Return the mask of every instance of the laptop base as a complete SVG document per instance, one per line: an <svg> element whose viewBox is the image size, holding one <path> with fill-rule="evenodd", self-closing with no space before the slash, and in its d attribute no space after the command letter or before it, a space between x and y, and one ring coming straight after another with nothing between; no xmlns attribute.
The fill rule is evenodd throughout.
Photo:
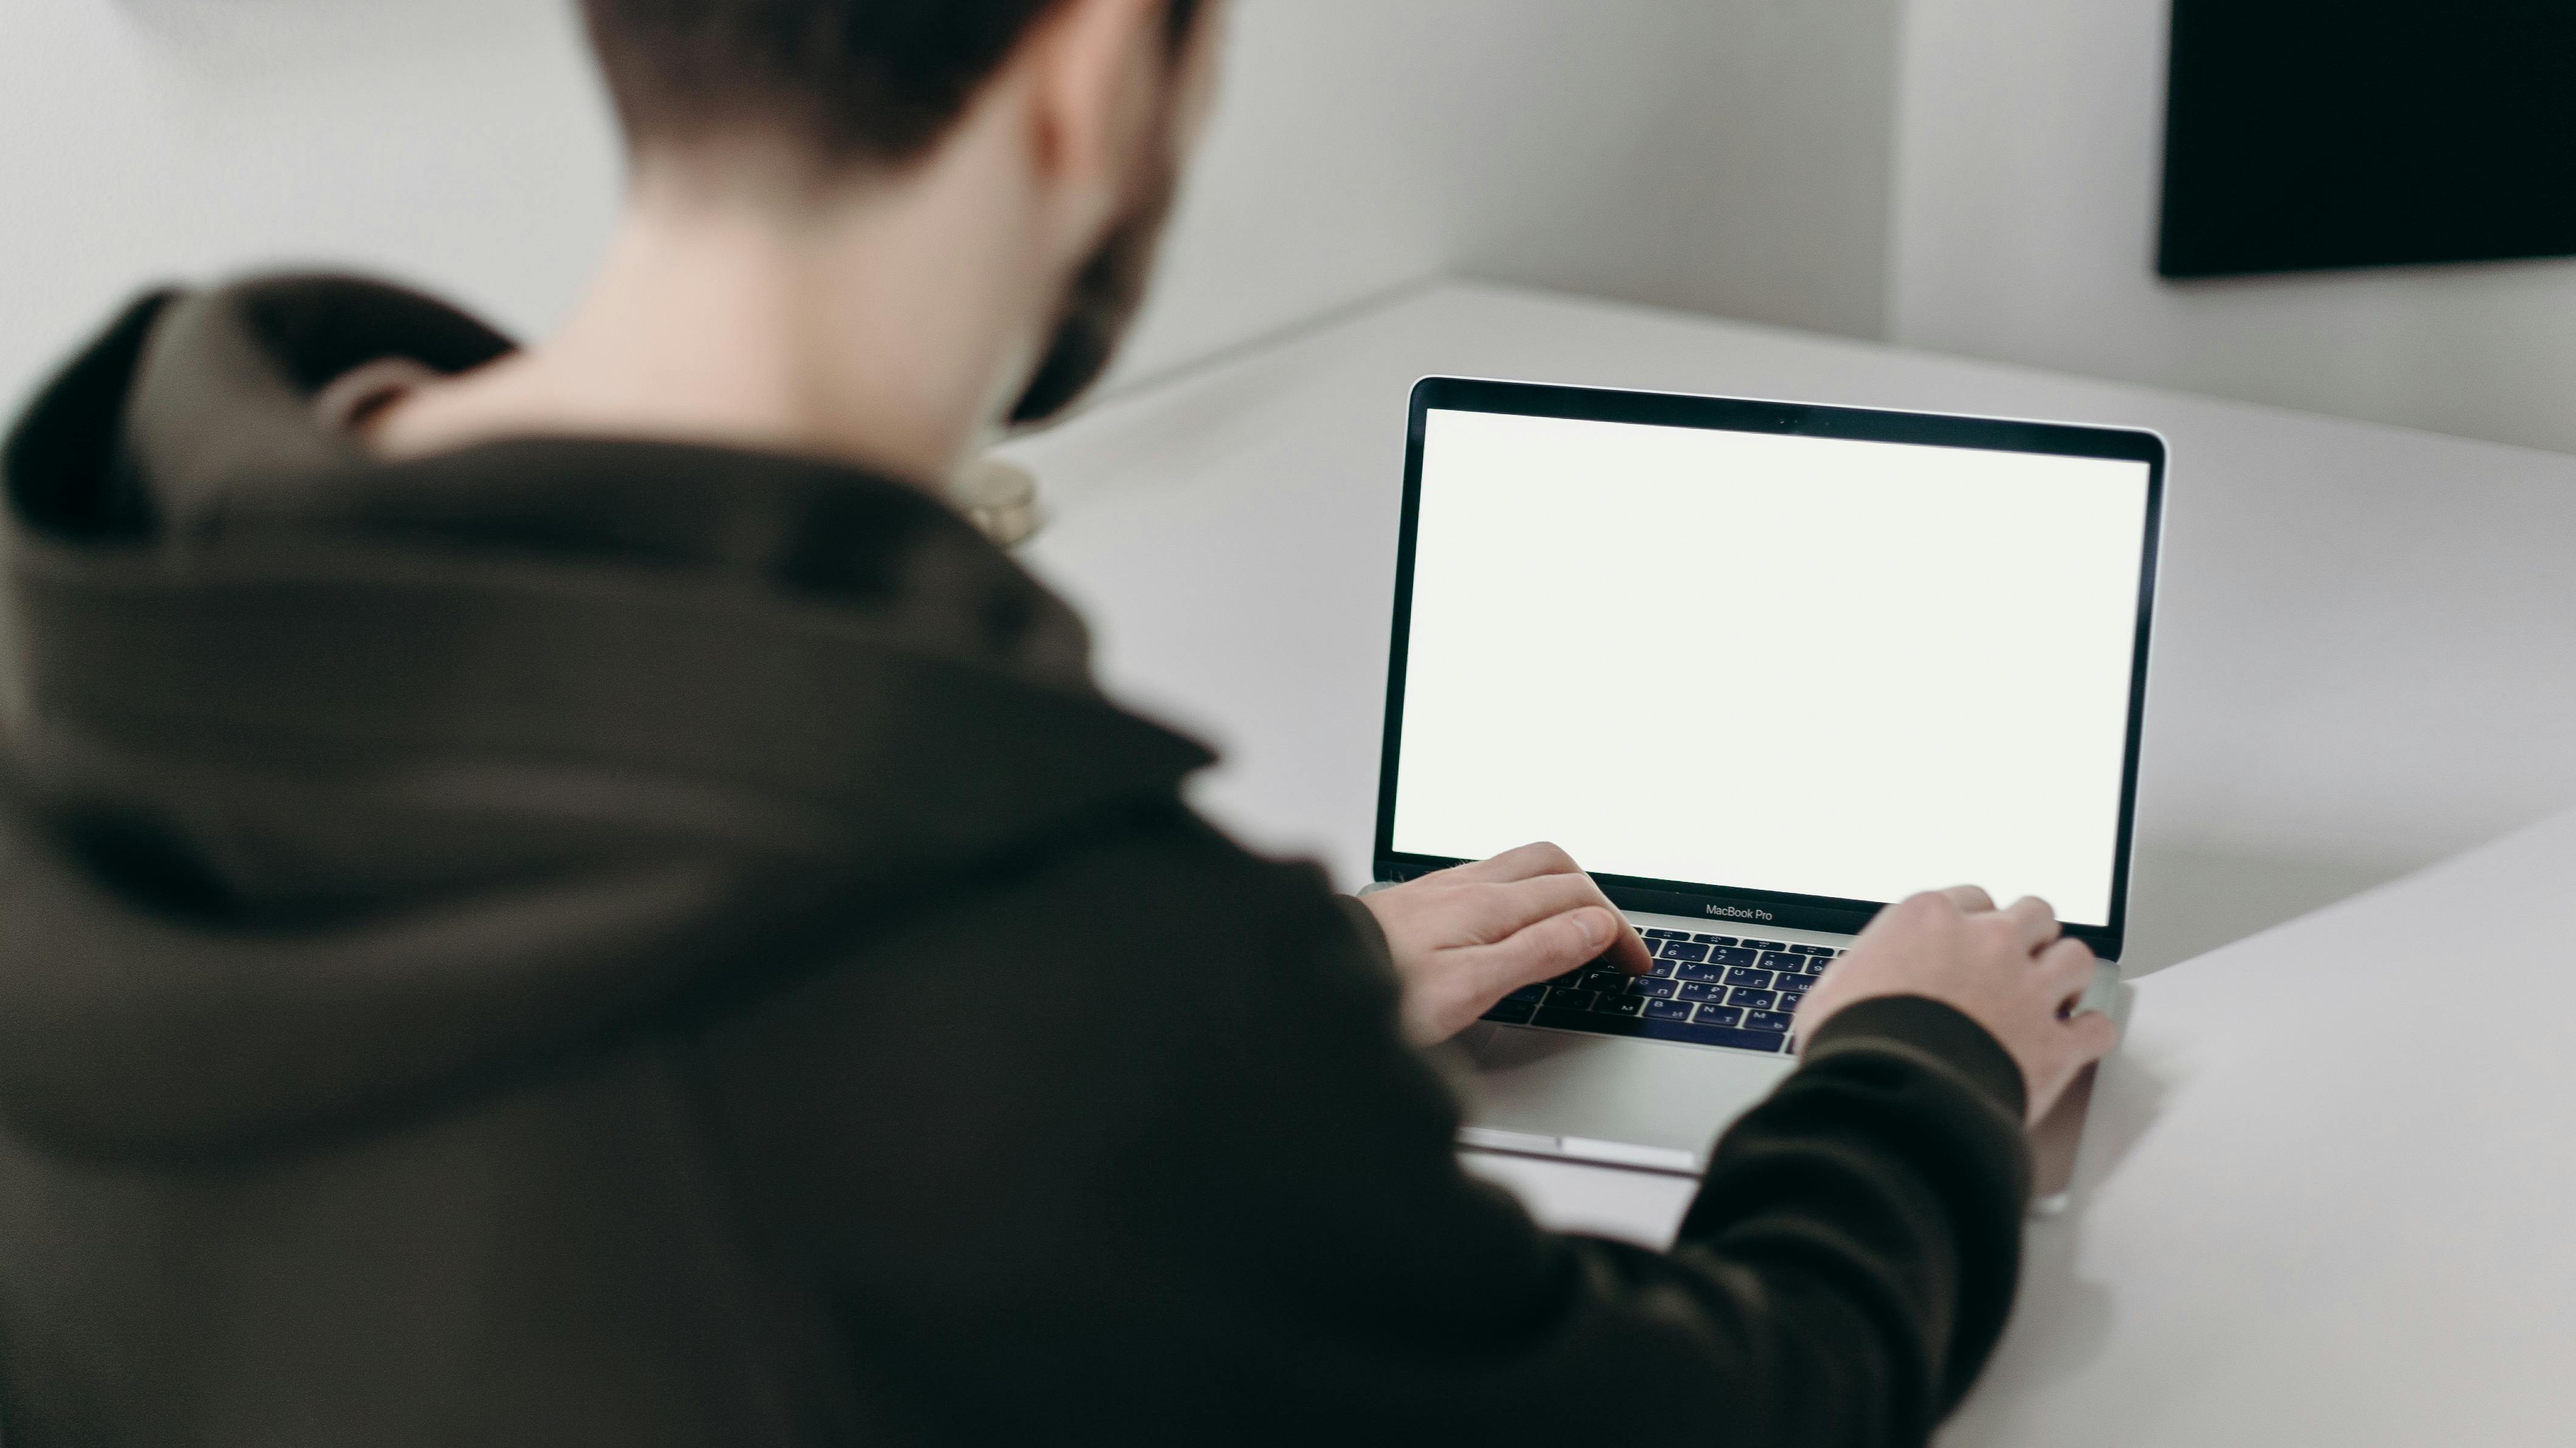
<svg viewBox="0 0 2576 1448"><path fill-rule="evenodd" d="M1797 1066L1795 1056L1482 1022L1463 1033L1445 1052L1466 1110L1461 1146L1691 1176L1704 1175L1710 1150L1731 1122L1769 1095ZM2034 1132L2034 1214L2064 1208L2089 1106L2094 1073L2089 1069ZM2105 961L2081 1008L2105 1012L2124 1028L2134 992L2120 983L2116 966ZM1774 932L1845 948L1850 938L1800 932ZM1638 913L1631 921L1649 928L1677 923Z"/></svg>

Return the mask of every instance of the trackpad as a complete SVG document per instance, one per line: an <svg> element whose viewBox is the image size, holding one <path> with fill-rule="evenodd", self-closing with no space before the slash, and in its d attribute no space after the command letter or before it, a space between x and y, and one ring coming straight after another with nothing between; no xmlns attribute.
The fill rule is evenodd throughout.
<svg viewBox="0 0 2576 1448"><path fill-rule="evenodd" d="M1482 1024L1458 1038L1463 1067L1458 1073L1472 1143L1478 1132L1645 1148L1629 1164L1703 1171L1708 1150L1728 1124L1771 1092L1796 1066L1795 1058L1689 1045ZM1532 1141L1524 1149L1618 1160L1617 1154L1576 1149L1570 1153Z"/></svg>

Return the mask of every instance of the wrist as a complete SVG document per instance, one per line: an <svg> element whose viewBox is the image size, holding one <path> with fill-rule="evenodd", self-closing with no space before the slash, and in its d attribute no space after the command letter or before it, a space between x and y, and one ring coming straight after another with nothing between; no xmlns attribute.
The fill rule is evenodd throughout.
<svg viewBox="0 0 2576 1448"><path fill-rule="evenodd" d="M1384 925L1367 899L1356 896L1335 896L1335 902L1352 926L1354 933L1359 936L1364 949L1376 960L1389 969L1393 968L1392 948Z"/></svg>

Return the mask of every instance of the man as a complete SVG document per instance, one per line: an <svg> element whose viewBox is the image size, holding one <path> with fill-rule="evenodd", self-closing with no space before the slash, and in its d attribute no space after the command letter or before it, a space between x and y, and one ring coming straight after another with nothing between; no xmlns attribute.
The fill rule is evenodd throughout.
<svg viewBox="0 0 2576 1448"><path fill-rule="evenodd" d="M634 156L632 213L587 302L557 336L525 352L440 304L361 281L289 278L144 300L59 376L7 442L9 655L0 913L0 1389L11 1445L1612 1441L1919 1443L1971 1382L2008 1311L2026 1180L2024 1129L2110 1041L2099 1017L2065 1018L2090 964L2035 901L2004 911L1967 889L1894 908L1818 989L1802 1069L1728 1138L1671 1254L1547 1235L1454 1163L1455 1108L1420 1055L1512 988L1638 946L1574 862L1538 846L1357 902L1229 844L1178 802L1203 753L1103 700L1068 611L934 499L998 422L1052 413L1096 376L1133 307L1213 72L1219 4L1177 0L587 0ZM1574 659L1531 687L1585 687Z"/></svg>

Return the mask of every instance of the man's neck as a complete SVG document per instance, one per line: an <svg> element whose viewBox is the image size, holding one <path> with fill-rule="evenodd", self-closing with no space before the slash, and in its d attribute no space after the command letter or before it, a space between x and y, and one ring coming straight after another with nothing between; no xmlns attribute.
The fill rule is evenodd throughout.
<svg viewBox="0 0 2576 1448"><path fill-rule="evenodd" d="M366 439L381 456L412 457L510 436L572 435L713 443L829 457L934 485L953 475L1032 362L1043 300L1022 294L1028 269L1006 202L973 186L971 169L933 166L900 177L874 179L819 197L761 183L758 170L711 168L701 164L641 175L623 230L590 293L570 321L547 342L471 375L423 388L378 415Z"/></svg>

